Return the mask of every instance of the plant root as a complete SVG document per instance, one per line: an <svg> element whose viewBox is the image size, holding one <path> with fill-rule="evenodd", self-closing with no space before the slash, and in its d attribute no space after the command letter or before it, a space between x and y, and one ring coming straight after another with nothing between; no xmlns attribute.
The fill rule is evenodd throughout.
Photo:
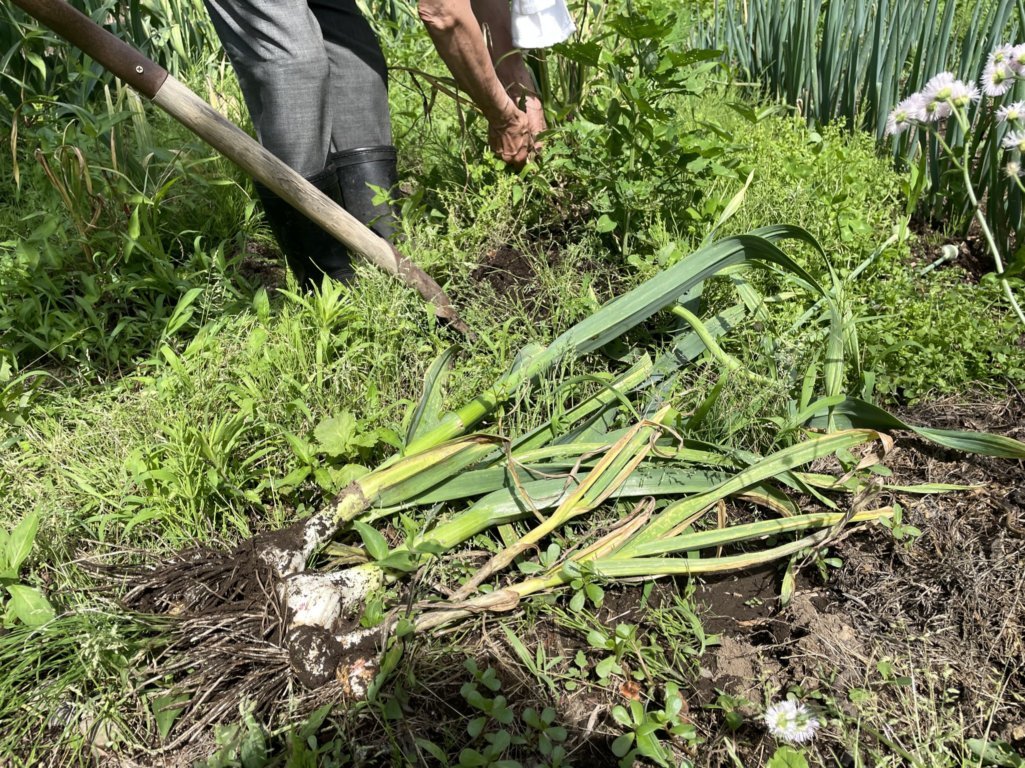
<svg viewBox="0 0 1025 768"><path fill-rule="evenodd" d="M323 701L320 688L328 688L334 699L358 700L366 697L379 663L380 630L363 629L359 624L368 594L382 583L380 570L362 565L327 573L305 572L307 558L322 542L328 530L328 519L317 516L284 529L255 536L226 551L206 547L185 552L162 564L125 567L116 572L128 589L122 603L132 611L166 616L170 621L160 651L149 668L150 682L169 686L175 696L181 695L180 731L171 745L181 746L203 733L211 724L237 718L242 703L261 718L275 719L287 703L290 718L312 710L302 702Z"/></svg>

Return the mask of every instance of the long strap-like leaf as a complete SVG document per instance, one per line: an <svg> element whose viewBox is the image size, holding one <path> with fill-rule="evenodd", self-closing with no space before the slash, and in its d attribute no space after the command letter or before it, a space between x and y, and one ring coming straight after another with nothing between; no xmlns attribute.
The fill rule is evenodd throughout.
<svg viewBox="0 0 1025 768"><path fill-rule="evenodd" d="M917 426L905 422L879 407L855 398L847 398L838 403L834 401L830 412L837 428L863 428L887 431L898 429L909 430L930 441L956 450L1004 458L1025 459L1025 443L1005 436L958 430L941 429ZM811 427L822 428L828 422L825 408L806 422Z"/></svg>

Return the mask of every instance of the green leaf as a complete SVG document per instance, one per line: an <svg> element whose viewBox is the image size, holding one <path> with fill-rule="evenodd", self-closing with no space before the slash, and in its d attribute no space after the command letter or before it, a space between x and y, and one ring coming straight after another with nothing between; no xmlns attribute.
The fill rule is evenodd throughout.
<svg viewBox="0 0 1025 768"><path fill-rule="evenodd" d="M632 727L633 723L629 714L625 707L618 705L612 708L612 715L614 720L625 727Z"/></svg>
<svg viewBox="0 0 1025 768"><path fill-rule="evenodd" d="M487 722L487 718L483 716L479 716L470 720L467 726L467 732L471 739L475 739L480 736Z"/></svg>
<svg viewBox="0 0 1025 768"><path fill-rule="evenodd" d="M176 721L190 697L186 694L168 692L152 697L151 707L156 722L160 740L165 741Z"/></svg>
<svg viewBox="0 0 1025 768"><path fill-rule="evenodd" d="M31 551L39 525L39 514L37 510L33 510L25 515L19 523L10 533L6 546L8 568L16 574L28 556Z"/></svg>
<svg viewBox="0 0 1025 768"><path fill-rule="evenodd" d="M11 585L6 587L11 599L8 608L9 614L27 626L36 627L51 621L55 616L55 612L46 597L37 589L22 585Z"/></svg>
<svg viewBox="0 0 1025 768"><path fill-rule="evenodd" d="M444 751L432 742L424 738L416 737L415 743L419 749L422 749L433 757L437 761L439 765L448 765L448 759Z"/></svg>
<svg viewBox="0 0 1025 768"><path fill-rule="evenodd" d="M578 590L573 595L569 604L570 611L574 613L579 613L584 608L585 600L585 594L583 590Z"/></svg>
<svg viewBox="0 0 1025 768"><path fill-rule="evenodd" d="M377 565L383 569L409 573L414 571L419 567L417 563L408 552L400 551L396 551L381 559L376 559Z"/></svg>
<svg viewBox="0 0 1025 768"><path fill-rule="evenodd" d="M588 632L586 639L590 647L603 650L609 648L609 636L600 630L592 630Z"/></svg>
<svg viewBox="0 0 1025 768"><path fill-rule="evenodd" d="M664 766L668 766L666 755L663 747L655 734L654 723L652 729L638 729L636 736L637 749L640 754L651 759Z"/></svg>
<svg viewBox="0 0 1025 768"><path fill-rule="evenodd" d="M336 457L350 454L356 434L357 424L355 417L349 411L343 411L338 414L321 421L314 429L314 436L321 451L332 457Z"/></svg>
<svg viewBox="0 0 1025 768"><path fill-rule="evenodd" d="M634 736L631 732L620 736L614 740L611 746L611 750L616 757L622 758L629 752L634 740Z"/></svg>
<svg viewBox="0 0 1025 768"><path fill-rule="evenodd" d="M610 656L599 661L595 668L595 672L599 678L603 680L609 677L612 673L621 671L619 666L614 656Z"/></svg>
<svg viewBox="0 0 1025 768"><path fill-rule="evenodd" d="M470 768L475 768L486 765L490 762L479 752L471 748L465 748L459 753L458 764Z"/></svg>
<svg viewBox="0 0 1025 768"><path fill-rule="evenodd" d="M411 414L405 440L406 445L410 444L418 437L424 434L438 423L442 415L442 404L444 384L451 368L451 361L458 347L454 345L442 351L434 360L425 376L423 393L416 407Z"/></svg>
<svg viewBox="0 0 1025 768"><path fill-rule="evenodd" d="M270 317L270 304L267 289L261 286L256 292L253 299L253 306L259 320L263 323L267 323Z"/></svg>
<svg viewBox="0 0 1025 768"><path fill-rule="evenodd" d="M767 768L808 768L808 763L804 755L791 747L787 746L781 746L775 752L769 760L767 764Z"/></svg>
<svg viewBox="0 0 1025 768"><path fill-rule="evenodd" d="M164 333L165 336L171 336L183 327L191 318L194 312L193 304L202 293L204 289L196 287L189 290L179 299L167 322Z"/></svg>
<svg viewBox="0 0 1025 768"><path fill-rule="evenodd" d="M992 742L982 739L968 739L966 744L976 758L980 760L983 765L999 766L1003 768L1025 768L1025 758L1015 752L1011 745L1005 742Z"/></svg>
<svg viewBox="0 0 1025 768"><path fill-rule="evenodd" d="M389 551L389 546L383 535L370 525L359 521L354 521L352 525L359 534L369 554L373 560L378 561L384 560L387 556Z"/></svg>
<svg viewBox="0 0 1025 768"><path fill-rule="evenodd" d="M808 427L825 428L831 416L836 429L861 428L889 431L900 429L912 431L920 436L937 444L960 451L1013 459L1025 459L1025 443L1005 436L956 430L939 429L915 426L901 420L879 407L855 398L847 398L837 404L828 412L820 412L808 421Z"/></svg>

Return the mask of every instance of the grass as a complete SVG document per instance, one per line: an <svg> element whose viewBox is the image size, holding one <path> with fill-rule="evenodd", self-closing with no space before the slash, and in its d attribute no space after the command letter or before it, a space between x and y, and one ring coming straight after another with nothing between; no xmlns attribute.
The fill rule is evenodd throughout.
<svg viewBox="0 0 1025 768"><path fill-rule="evenodd" d="M228 542L302 518L400 446L430 364L453 340L414 298L381 276L363 272L356 289L331 290L311 298L260 290L238 271L268 242L240 175L192 144L158 115L117 118L105 129L83 113L69 126L60 107L47 105L19 141L20 188L7 181L2 193L25 210L50 211L45 224L4 208L0 284L11 299L0 313L0 523L8 526L30 510L42 511L43 525L24 580L45 589L63 615L43 633L0 630L2 756L60 745L69 760L88 763L159 735L165 682L157 675L141 688L124 671L161 648L160 627L81 594L94 577L81 569L81 559L170 554L189 542ZM594 226L601 212L584 206L597 162L537 167L517 178L483 159L478 125L458 132L456 107L439 97L427 122L412 77L398 75L393 90L403 175L409 189L405 251L442 279L480 339L456 353L442 399L444 409L469 401L505 371L525 344L543 343L704 240L751 169L756 173L739 210L718 229L722 236L781 221L805 227L821 242L843 286L842 307L856 321L861 366L851 365L843 389L901 404L984 386L996 394L1025 380L1025 353L1000 312L996 287L971 283L957 267L919 274L927 255L902 227L906 182L862 139L833 128L811 131L783 114L752 121L723 105L734 92L710 90L674 101L711 157L740 146L740 162L694 179L694 187L637 208L632 246ZM715 754L771 757L753 706L725 704L713 692L685 693L691 709L682 715L669 683L699 690L718 641L695 594L619 584L583 571L561 597L549 592L527 601L511 620L478 619L438 637L409 639L380 696L358 707L313 710L293 724L270 729L246 716L217 728L189 759L215 765L388 763L408 759L466 766L514 760L574 765L608 758L611 748L640 749L644 759L709 764ZM811 301L777 273L744 273L711 280L703 294L703 317L744 300L767 300L719 342L752 375L730 374L705 357L675 384L676 409L687 418L688 438L738 452L771 450L793 399L812 370L824 387L826 325L798 321ZM870 671L857 712L829 703L831 736L873 764L896 764L903 748L928 765L968 761L956 708L945 708L932 680L922 689L878 681ZM565 365L497 413L488 430L521 435L600 390L600 377L621 369L622 345ZM55 159L62 143L82 149L92 183L107 202L100 225L84 239L56 187L32 158L29 137ZM474 536L452 559L425 565L418 585L457 584L527 529L508 527ZM541 547L551 562L582 539L631 509L621 502L594 519L576 519ZM530 276L502 292L476 270L501 247L521 253ZM410 511L378 524L390 547L442 512ZM664 313L628 339L660 352L681 322ZM226 71L213 66L194 77L237 115L237 91ZM397 64L420 64L427 46L423 36L395 43ZM825 282L829 272L811 249L796 249L797 260ZM824 765L840 751L830 740L806 752L811 764ZM625 195L609 198L613 216L629 213ZM147 146L156 152L142 168L129 165ZM897 732L894 746L864 734ZM381 598L406 599L394 583ZM659 212L675 208L687 213L671 220ZM75 207L96 198L78 190ZM580 135L555 136L572 148Z"/></svg>

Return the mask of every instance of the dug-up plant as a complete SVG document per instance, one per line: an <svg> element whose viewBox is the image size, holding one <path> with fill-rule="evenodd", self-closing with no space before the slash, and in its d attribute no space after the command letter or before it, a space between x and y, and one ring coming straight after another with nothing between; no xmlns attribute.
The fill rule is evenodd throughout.
<svg viewBox="0 0 1025 768"><path fill-rule="evenodd" d="M631 366L558 417L525 434L505 437L473 431L510 399L546 375L558 361L599 350L723 269L744 264L775 265L831 307L833 297L773 242L792 237L814 245L812 237L797 228L775 227L706 245L567 330L547 347L525 347L509 371L457 410L437 412L442 366L431 367L422 401L412 412L402 452L355 480L316 514L281 530L260 534L229 550L187 551L165 563L130 567L125 602L132 610L160 614L165 627L150 683L182 702L171 743L184 744L210 724L231 718L244 698L259 716L270 717L286 706L301 716L330 696L354 702L373 697L402 652L402 638L410 632L425 632L486 612L510 611L531 595L624 578L650 578L741 569L823 547L844 525L887 519L893 510L843 502L864 487L867 469L881 460L892 440L882 431L910 427L881 410L841 394L844 328L832 327L826 356L825 397L813 398L810 386L781 431L781 442L765 456L686 438L692 415L680 413L668 398L680 369L705 351L705 341L727 328L718 319L696 320L656 360L635 349ZM462 543L498 525L506 546L443 598L409 602L381 589L421 569ZM919 434L950 448L1025 458L1025 444L995 436L916 428ZM549 537L572 528L587 515L594 534L573 536L576 545L535 561L530 554ZM746 499L765 513L731 525L714 523L725 498ZM633 747L646 754L637 733L677 728L669 703L661 715L641 713ZM806 464L831 455L844 467L840 477L801 470ZM403 535L396 543L371 523L390 518ZM817 500L819 509L801 510L797 494ZM447 516L409 514L414 509L453 510ZM524 578L503 577L517 563ZM905 492L936 492L941 486L922 486ZM843 316L833 309L827 315L835 327ZM289 705L289 692L300 693L298 706Z"/></svg>
<svg viewBox="0 0 1025 768"><path fill-rule="evenodd" d="M978 109L974 123L970 118L970 109L985 96L995 100L1009 93L1017 80L1025 78L1025 44L1016 46L1001 45L991 53L979 87L956 78L952 73L943 72L930 79L922 90L907 97L890 114L887 124L888 133L895 135L913 128L926 134L938 144L957 171L990 254L994 260L997 278L1011 307L1021 322L1025 325L1025 315L1014 294L1005 267L1005 262L973 180L978 162L971 149L979 143L969 139L973 130L980 130L982 108ZM986 103L995 114L995 122L1004 129L1001 145L1011 156L1002 168L1014 186L1008 191L1016 198L1023 192L1021 158L1025 146L1025 102L1015 101L993 109L994 103ZM947 141L945 128L949 122L957 126L964 138L959 151ZM988 210L1007 209L1008 200L993 200L999 190L992 184L988 184Z"/></svg>

